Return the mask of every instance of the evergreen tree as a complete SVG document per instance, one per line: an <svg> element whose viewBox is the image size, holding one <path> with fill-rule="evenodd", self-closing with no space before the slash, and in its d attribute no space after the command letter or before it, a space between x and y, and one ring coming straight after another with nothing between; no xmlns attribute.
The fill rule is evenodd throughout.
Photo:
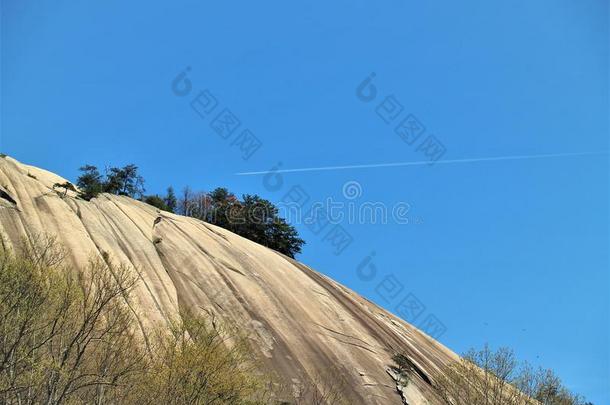
<svg viewBox="0 0 610 405"><path fill-rule="evenodd" d="M296 229L279 216L279 211L273 203L256 195L244 195L241 202L235 195L225 188L218 188L207 194L191 193L191 201L185 200L181 203L189 207L189 215L229 230L241 236L268 247L293 258L296 254L301 252L301 248L305 241L299 237Z"/></svg>
<svg viewBox="0 0 610 405"><path fill-rule="evenodd" d="M157 208L161 210L168 211L169 211L168 207L164 199L158 195L149 195L144 198L143 201L144 202Z"/></svg>
<svg viewBox="0 0 610 405"><path fill-rule="evenodd" d="M164 201L168 211L173 213L176 212L177 206L178 204L176 196L174 190L172 186L168 186L167 193L164 199Z"/></svg>
<svg viewBox="0 0 610 405"><path fill-rule="evenodd" d="M273 203L256 195L244 195L241 201L226 188L220 187L208 193L192 192L190 188L186 187L179 202L172 186L168 187L166 196L152 195L144 196L144 180L138 172L138 167L132 163L121 168L111 167L107 169L105 179L95 166L87 165L80 168L83 173L78 179L77 184L84 199L90 200L102 192L128 196L134 198L140 197L143 201L162 210L193 217L224 228L293 258L301 249L305 241L300 238L296 229L279 216L279 210Z"/></svg>
<svg viewBox="0 0 610 405"><path fill-rule="evenodd" d="M208 194L210 206L206 211L206 215L202 219L214 224L220 226L233 232L238 232L239 228L243 221L243 217L240 212L241 204L236 197L225 188L221 188L219 187Z"/></svg>
<svg viewBox="0 0 610 405"><path fill-rule="evenodd" d="M102 192L104 188L103 179L96 166L90 165L85 165L78 169L84 174L78 177L77 181L77 185L80 190L80 194L82 198L88 201L95 197Z"/></svg>
<svg viewBox="0 0 610 405"><path fill-rule="evenodd" d="M110 193L132 197L132 198L141 197L145 191L144 186L144 179L138 172L138 167L133 164L129 164L122 168L112 167L108 170L106 177L106 181L104 184L104 191Z"/></svg>
<svg viewBox="0 0 610 405"><path fill-rule="evenodd" d="M297 230L283 219L278 217L272 223L269 227L270 228L269 247L290 257L294 258L297 253L301 253L301 249L305 241L299 237Z"/></svg>

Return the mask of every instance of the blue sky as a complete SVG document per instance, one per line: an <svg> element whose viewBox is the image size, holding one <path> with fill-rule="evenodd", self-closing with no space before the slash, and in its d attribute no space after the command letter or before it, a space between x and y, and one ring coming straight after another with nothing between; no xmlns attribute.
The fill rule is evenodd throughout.
<svg viewBox="0 0 610 405"><path fill-rule="evenodd" d="M132 162L140 166L149 192L163 192L167 186L207 189L223 185L238 193L257 193L277 203L297 184L313 201L380 202L391 208L401 201L409 204L409 224L340 223L353 241L339 256L325 235L296 224L307 243L299 259L392 311L399 312L401 301L415 297L421 310L411 315L416 326L433 314L446 330L438 339L457 352L485 344L512 347L520 358L554 369L570 388L597 404L609 404L609 290L608 151L608 3L600 0L417 2L407 0L375 1L252 2L248 1L202 2L87 2L2 0L2 48L1 151L74 180L81 164L120 165ZM417 145L433 134L447 152L440 159L454 160L502 156L597 152L603 154L282 174L283 186L274 192L261 176L235 176L236 172L265 171L281 161L283 169L307 167L422 161L428 158ZM411 146L395 133L396 124L411 113L426 130ZM242 124L225 140L211 126L214 116L227 107ZM217 100L217 109L202 118L189 106L194 97L206 89ZM263 145L246 161L236 139L247 128ZM357 86L374 71L375 100L366 102L356 96ZM190 94L178 97L172 90L172 81L189 66ZM346 182L357 182L357 198L349 200L342 194ZM393 110L384 103L390 96L403 107ZM361 277L361 268L375 269L374 277Z"/></svg>

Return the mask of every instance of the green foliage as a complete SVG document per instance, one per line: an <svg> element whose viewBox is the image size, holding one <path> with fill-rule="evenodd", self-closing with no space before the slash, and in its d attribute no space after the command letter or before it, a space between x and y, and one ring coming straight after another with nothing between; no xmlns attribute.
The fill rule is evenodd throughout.
<svg viewBox="0 0 610 405"><path fill-rule="evenodd" d="M173 213L176 212L178 202L173 187L169 186L171 187L168 187L166 197L165 195L164 201L168 211Z"/></svg>
<svg viewBox="0 0 610 405"><path fill-rule="evenodd" d="M157 208L161 210L168 211L170 211L167 205L166 204L165 199L157 195L151 195L144 197L143 202L144 202Z"/></svg>
<svg viewBox="0 0 610 405"><path fill-rule="evenodd" d="M396 365L394 368L399 372L402 374L406 374L414 370L416 368L415 367L412 361L406 356L402 354L395 354L392 358Z"/></svg>
<svg viewBox="0 0 610 405"><path fill-rule="evenodd" d="M268 403L246 340L206 318L187 313L160 329L142 329L128 303L139 278L129 267L113 265L109 258L92 260L86 269L75 269L65 265L63 260L67 253L51 237L37 236L23 241L23 247L18 255L3 249L4 243L0 244L0 403L9 405L26 404L241 404Z"/></svg>
<svg viewBox="0 0 610 405"><path fill-rule="evenodd" d="M238 226L243 221L239 213L239 202L237 198L225 188L217 188L209 193L208 196L209 209L207 213L208 222L212 223L234 232L238 232Z"/></svg>
<svg viewBox="0 0 610 405"><path fill-rule="evenodd" d="M94 198L100 193L105 192L120 195L125 195L134 198L142 196L145 190L143 177L139 175L137 166L130 164L121 168L115 167L111 167L107 169L105 177L101 175L96 166L86 165L79 169L83 174L77 178L77 185L81 191L81 197L87 200Z"/></svg>
<svg viewBox="0 0 610 405"><path fill-rule="evenodd" d="M54 190L58 188L63 189L63 192L58 192L62 198L66 196L68 191L70 191L77 192L77 191L73 184L67 181L63 183L56 183L52 186Z"/></svg>
<svg viewBox="0 0 610 405"><path fill-rule="evenodd" d="M170 186L167 190L167 194L163 197L156 194L154 195L145 196L142 201L143 201L161 210L173 213L176 211L178 202L176 196L172 187Z"/></svg>
<svg viewBox="0 0 610 405"><path fill-rule="evenodd" d="M138 167L133 164L129 164L121 168L115 167L109 168L106 175L106 180L104 183L104 191L109 193L128 196L134 198L142 196L145 190L143 186L144 184L144 179L138 172Z"/></svg>
<svg viewBox="0 0 610 405"><path fill-rule="evenodd" d="M512 350L503 347L494 352L486 345L482 350L470 350L460 359L447 364L434 374L432 379L435 383L435 389L442 403L446 405L459 405L463 404L482 405L587 405L582 397L572 393L562 384L560 379L550 370L541 369L535 370L527 363L517 361ZM408 370L413 365L405 355L398 355L393 358L400 370Z"/></svg>
<svg viewBox="0 0 610 405"><path fill-rule="evenodd" d="M229 230L242 236L293 258L300 252L305 241L300 238L296 229L279 216L278 208L272 203L256 195L244 195L241 201L226 188L217 188L208 193L193 193L188 187L184 189L182 199L178 201L173 188L169 187L165 196L154 195L144 196L144 179L139 175L137 166L130 164L120 168L112 167L107 170L106 176L102 176L95 166L87 165L80 168L82 175L78 177L77 183L82 198L89 200L104 192L133 197L141 197L143 201L164 211L175 212L188 216L194 217Z"/></svg>
<svg viewBox="0 0 610 405"><path fill-rule="evenodd" d="M301 248L305 242L300 238L296 229L279 216L279 210L273 203L256 195L246 195L240 200L226 188L217 188L209 193L193 193L186 187L180 206L181 214L194 217L229 230L239 235L277 251L293 258L296 254L301 252Z"/></svg>
<svg viewBox="0 0 610 405"><path fill-rule="evenodd" d="M125 304L124 297L135 285L136 279L126 267L108 268L102 261L92 261L87 273L75 272L62 264L66 253L52 238L37 236L24 242L19 256L5 250L0 250L0 373L0 404L29 404L92 403L112 399L110 391L128 381L137 371L146 354L132 333L134 322L133 314Z"/></svg>
<svg viewBox="0 0 610 405"><path fill-rule="evenodd" d="M88 201L96 197L99 193L103 192L104 186L103 179L96 166L89 165L85 165L79 169L82 173L78 178L76 183L80 190L82 198Z"/></svg>
<svg viewBox="0 0 610 405"><path fill-rule="evenodd" d="M217 325L213 326L204 318L185 312L178 321L171 322L170 333L159 334L155 339L158 356L152 361L145 377L146 383L139 386L143 391L134 393L138 400L133 403L166 404L236 404L257 403L253 400L260 396L263 387L257 374L256 363L252 362L250 350L246 340L233 332ZM227 344L230 338L234 343Z"/></svg>
<svg viewBox="0 0 610 405"><path fill-rule="evenodd" d="M304 240L300 238L296 229L282 218L277 217L269 224L269 234L267 237L266 246L279 252L283 253L292 258L294 258L296 254L301 252L302 246L305 242Z"/></svg>

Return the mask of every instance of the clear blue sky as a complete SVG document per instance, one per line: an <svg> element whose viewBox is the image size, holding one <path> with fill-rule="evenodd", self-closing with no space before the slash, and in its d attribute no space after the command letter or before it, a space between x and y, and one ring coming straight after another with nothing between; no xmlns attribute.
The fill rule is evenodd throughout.
<svg viewBox="0 0 610 405"><path fill-rule="evenodd" d="M151 192L163 192L168 184L206 189L224 185L238 193L257 193L277 203L292 185L299 184L315 201L331 197L345 202L341 189L348 180L360 183L362 194L356 202L410 203L411 224L342 224L354 241L338 256L328 242L302 225L297 226L308 243L300 259L392 311L411 292L426 308L415 324L432 313L447 327L440 340L458 353L483 344L512 347L520 358L555 369L569 387L598 404L609 404L609 288L608 155L591 155L284 174L284 190L273 191L264 185L262 176L235 176L236 172L266 170L281 160L283 168L420 161L426 156L394 133L396 121L387 125L377 114L376 106L391 94L404 108L397 121L412 113L447 149L443 159L608 151L608 2L600 0L561 0L493 2L482 0L417 2L409 0L375 1L254 2L250 1L192 2L111 1L97 2L2 0L2 118L1 151L74 180L81 164L138 164ZM234 137L224 140L210 126L213 116L201 118L188 106L192 98L206 88L218 99L218 110L228 107L263 144L249 160L243 160ZM181 98L172 93L172 80L189 65L192 93ZM356 97L356 87L373 71L378 98L368 103ZM371 281L358 276L357 267L372 250L377 273ZM404 287L392 299L378 287L388 274Z"/></svg>

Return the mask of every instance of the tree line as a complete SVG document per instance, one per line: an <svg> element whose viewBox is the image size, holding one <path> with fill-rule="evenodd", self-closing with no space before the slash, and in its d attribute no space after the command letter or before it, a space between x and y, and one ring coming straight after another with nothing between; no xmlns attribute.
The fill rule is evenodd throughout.
<svg viewBox="0 0 610 405"><path fill-rule="evenodd" d="M434 389L443 405L593 405L581 396L573 393L563 385L560 378L550 369L534 368L526 362L521 362L517 360L513 351L506 347L493 350L486 344L481 350L471 349L458 360L451 362L435 372L430 378L424 375L417 365L411 361L408 355L399 352L393 358L395 371L401 376L402 384L407 385L411 379L421 375L429 383L434 382Z"/></svg>
<svg viewBox="0 0 610 405"><path fill-rule="evenodd" d="M183 191L181 197L177 197L173 187L169 186L165 195L145 195L144 178L139 174L137 165L130 164L123 167L109 167L103 176L95 165L86 165L80 168L81 173L76 182L82 198L88 201L102 193L108 193L127 196L137 199L166 211L196 218L221 227L293 258L301 251L305 241L299 237L297 230L279 215L279 210L273 203L256 195L244 194L241 199L227 189L220 187L208 192L196 192L187 187Z"/></svg>

